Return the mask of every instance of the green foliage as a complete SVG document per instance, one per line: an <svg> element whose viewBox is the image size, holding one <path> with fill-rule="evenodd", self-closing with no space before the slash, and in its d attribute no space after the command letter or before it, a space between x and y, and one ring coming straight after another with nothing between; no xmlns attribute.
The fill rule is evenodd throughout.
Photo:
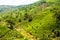
<svg viewBox="0 0 60 40"><path fill-rule="evenodd" d="M46 2L60 2L60 0L46 0Z"/></svg>
<svg viewBox="0 0 60 40"><path fill-rule="evenodd" d="M40 3L40 2L29 5L25 6L15 10L7 12L3 12L3 13L0 17L0 35L1 39L0 37L0 40L29 40L31 39L25 36L23 35L25 34L21 34L21 31L23 32L23 30L21 30L19 31L18 29L18 31L14 28L18 28L16 29L21 28L28 32L29 34L34 36L34 38L32 39L37 40L52 40L53 38L60 37L60 24L59 26L60 22L60 4L59 6L60 3L47 3L47 2L56 2L56 0L52 0L52 1L51 0L47 0L48 1L45 3L43 2ZM3 35L5 36L1 37ZM45 0L41 0L44 1L45 1ZM43 7L44 5L44 9ZM44 4L43 5L43 3L44 3ZM41 8L41 6L42 6L42 7ZM7 33L6 34L6 32L7 32Z"/></svg>

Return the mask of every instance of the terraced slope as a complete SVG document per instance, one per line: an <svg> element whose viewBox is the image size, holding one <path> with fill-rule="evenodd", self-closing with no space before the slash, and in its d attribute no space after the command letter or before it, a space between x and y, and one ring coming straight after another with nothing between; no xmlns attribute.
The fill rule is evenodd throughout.
<svg viewBox="0 0 60 40"><path fill-rule="evenodd" d="M0 34L0 40L60 40L60 24L59 26L60 22L60 4L59 6L60 3L43 3L37 6L35 4L33 5L29 5L22 8L24 9L20 9L14 10L10 12L5 12L7 13L3 12L6 14L1 15L0 18L0 31L1 29ZM9 14L8 15L8 13L9 13Z"/></svg>

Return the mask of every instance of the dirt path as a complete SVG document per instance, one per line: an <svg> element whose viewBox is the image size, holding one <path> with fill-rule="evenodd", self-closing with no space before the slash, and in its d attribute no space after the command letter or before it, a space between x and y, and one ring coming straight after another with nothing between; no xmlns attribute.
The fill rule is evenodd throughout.
<svg viewBox="0 0 60 40"><path fill-rule="evenodd" d="M18 28L20 27L16 28L14 28L24 36L32 40L34 40L34 36L32 35L22 28Z"/></svg>

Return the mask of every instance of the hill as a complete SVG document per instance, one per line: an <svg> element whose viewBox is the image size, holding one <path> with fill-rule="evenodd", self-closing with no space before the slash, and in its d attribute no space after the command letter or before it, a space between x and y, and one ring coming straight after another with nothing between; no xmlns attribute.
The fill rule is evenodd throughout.
<svg viewBox="0 0 60 40"><path fill-rule="evenodd" d="M17 8L15 6L11 6L5 5L0 5L0 12L12 10L12 9Z"/></svg>
<svg viewBox="0 0 60 40"><path fill-rule="evenodd" d="M59 6L60 3L56 3L54 2L55 3L49 2L44 2L46 1L42 2L39 1L39 2L29 5L24 6L12 11L7 12L3 12L2 16L1 14L0 17L0 31L1 29L0 34L0 40L60 40L60 24L59 26L60 22L60 4Z"/></svg>

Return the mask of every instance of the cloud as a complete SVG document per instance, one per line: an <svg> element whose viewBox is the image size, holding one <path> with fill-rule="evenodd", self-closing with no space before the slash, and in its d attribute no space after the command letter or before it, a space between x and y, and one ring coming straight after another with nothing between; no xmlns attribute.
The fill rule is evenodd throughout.
<svg viewBox="0 0 60 40"><path fill-rule="evenodd" d="M33 3L37 1L40 1L38 0L0 0L0 5L23 5Z"/></svg>

